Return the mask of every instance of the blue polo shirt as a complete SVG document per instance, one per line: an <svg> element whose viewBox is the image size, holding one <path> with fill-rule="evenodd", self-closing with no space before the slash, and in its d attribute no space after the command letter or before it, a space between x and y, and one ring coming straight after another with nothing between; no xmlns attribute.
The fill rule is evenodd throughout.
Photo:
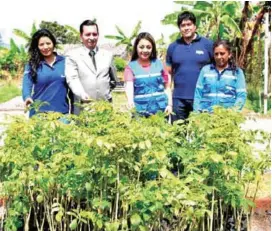
<svg viewBox="0 0 272 231"><path fill-rule="evenodd" d="M55 61L52 66L48 65L45 61L41 61L41 62L37 70L37 82L33 83L32 77L31 77L28 64L26 65L24 74L23 79L22 94L24 102L29 96L34 101L38 100L49 103L40 107L39 112L45 112L50 111L59 112L65 114L69 112L69 106L67 94L68 92L68 87L65 76L64 71L65 57L57 55ZM30 110L30 117L35 114L35 110Z"/></svg>
<svg viewBox="0 0 272 231"><path fill-rule="evenodd" d="M213 55L213 41L207 39L198 35L190 44L186 43L182 37L178 39L174 42L170 44L167 51L166 60L167 66L172 66L172 73L174 84L173 98L188 99L193 99L197 80L201 69L204 65L208 64L212 61Z"/></svg>

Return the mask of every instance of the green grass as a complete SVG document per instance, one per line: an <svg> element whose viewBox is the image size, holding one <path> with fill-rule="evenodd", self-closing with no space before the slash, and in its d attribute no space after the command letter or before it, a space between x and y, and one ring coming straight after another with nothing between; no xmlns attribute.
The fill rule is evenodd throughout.
<svg viewBox="0 0 272 231"><path fill-rule="evenodd" d="M17 96L20 96L21 95L21 91L16 85L12 84L7 84L5 85L0 87L0 103L2 103L8 101Z"/></svg>

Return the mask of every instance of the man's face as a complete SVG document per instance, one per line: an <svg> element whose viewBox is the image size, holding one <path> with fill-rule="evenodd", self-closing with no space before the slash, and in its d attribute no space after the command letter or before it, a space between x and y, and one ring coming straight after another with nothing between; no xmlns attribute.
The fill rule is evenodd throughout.
<svg viewBox="0 0 272 231"><path fill-rule="evenodd" d="M196 30L196 27L194 23L190 20L183 20L180 25L179 27L181 34L183 38L188 38L186 39L194 38Z"/></svg>
<svg viewBox="0 0 272 231"><path fill-rule="evenodd" d="M91 26L83 26L83 31L81 35L80 36L83 43L88 49L94 49L96 47L99 35L97 29L98 28L94 25L89 25Z"/></svg>

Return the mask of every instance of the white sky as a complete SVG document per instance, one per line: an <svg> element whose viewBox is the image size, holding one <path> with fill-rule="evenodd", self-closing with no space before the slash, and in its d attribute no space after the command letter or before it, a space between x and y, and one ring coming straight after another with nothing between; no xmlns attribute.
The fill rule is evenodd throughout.
<svg viewBox="0 0 272 231"><path fill-rule="evenodd" d="M99 42L102 43L108 42L115 43L115 40L108 40L104 38L104 35L109 34L117 35L117 32L114 25L117 25L129 36L139 20L142 21L141 31L149 31L156 39L160 38L161 33L163 33L167 43L168 39L168 36L174 32L178 31L178 29L170 25L166 26L161 24L160 20L166 15L175 11L179 10L179 5L174 3L172 0L73 0L47 0L43 1L35 0L2 0L0 4L1 8L0 21L0 31L5 42L9 41L11 35L17 43L23 43L23 40L13 35L11 31L15 28L20 29L30 34L32 24L35 20L37 27L41 20L48 21L56 21L62 25L67 24L78 29L81 22L87 19L91 19L96 18L99 26L100 33Z"/></svg>

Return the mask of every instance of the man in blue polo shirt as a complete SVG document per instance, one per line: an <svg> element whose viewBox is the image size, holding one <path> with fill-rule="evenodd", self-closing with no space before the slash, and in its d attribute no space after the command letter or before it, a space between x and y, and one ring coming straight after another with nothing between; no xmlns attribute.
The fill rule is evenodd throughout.
<svg viewBox="0 0 272 231"><path fill-rule="evenodd" d="M193 111L193 101L196 84L201 68L212 61L213 55L213 42L201 36L196 33L196 19L193 13L186 11L178 15L177 23L182 37L170 44L167 51L166 62L168 70L172 77L174 83L173 96L173 110L174 114L172 117L172 122L182 119L188 118L190 112Z"/></svg>

